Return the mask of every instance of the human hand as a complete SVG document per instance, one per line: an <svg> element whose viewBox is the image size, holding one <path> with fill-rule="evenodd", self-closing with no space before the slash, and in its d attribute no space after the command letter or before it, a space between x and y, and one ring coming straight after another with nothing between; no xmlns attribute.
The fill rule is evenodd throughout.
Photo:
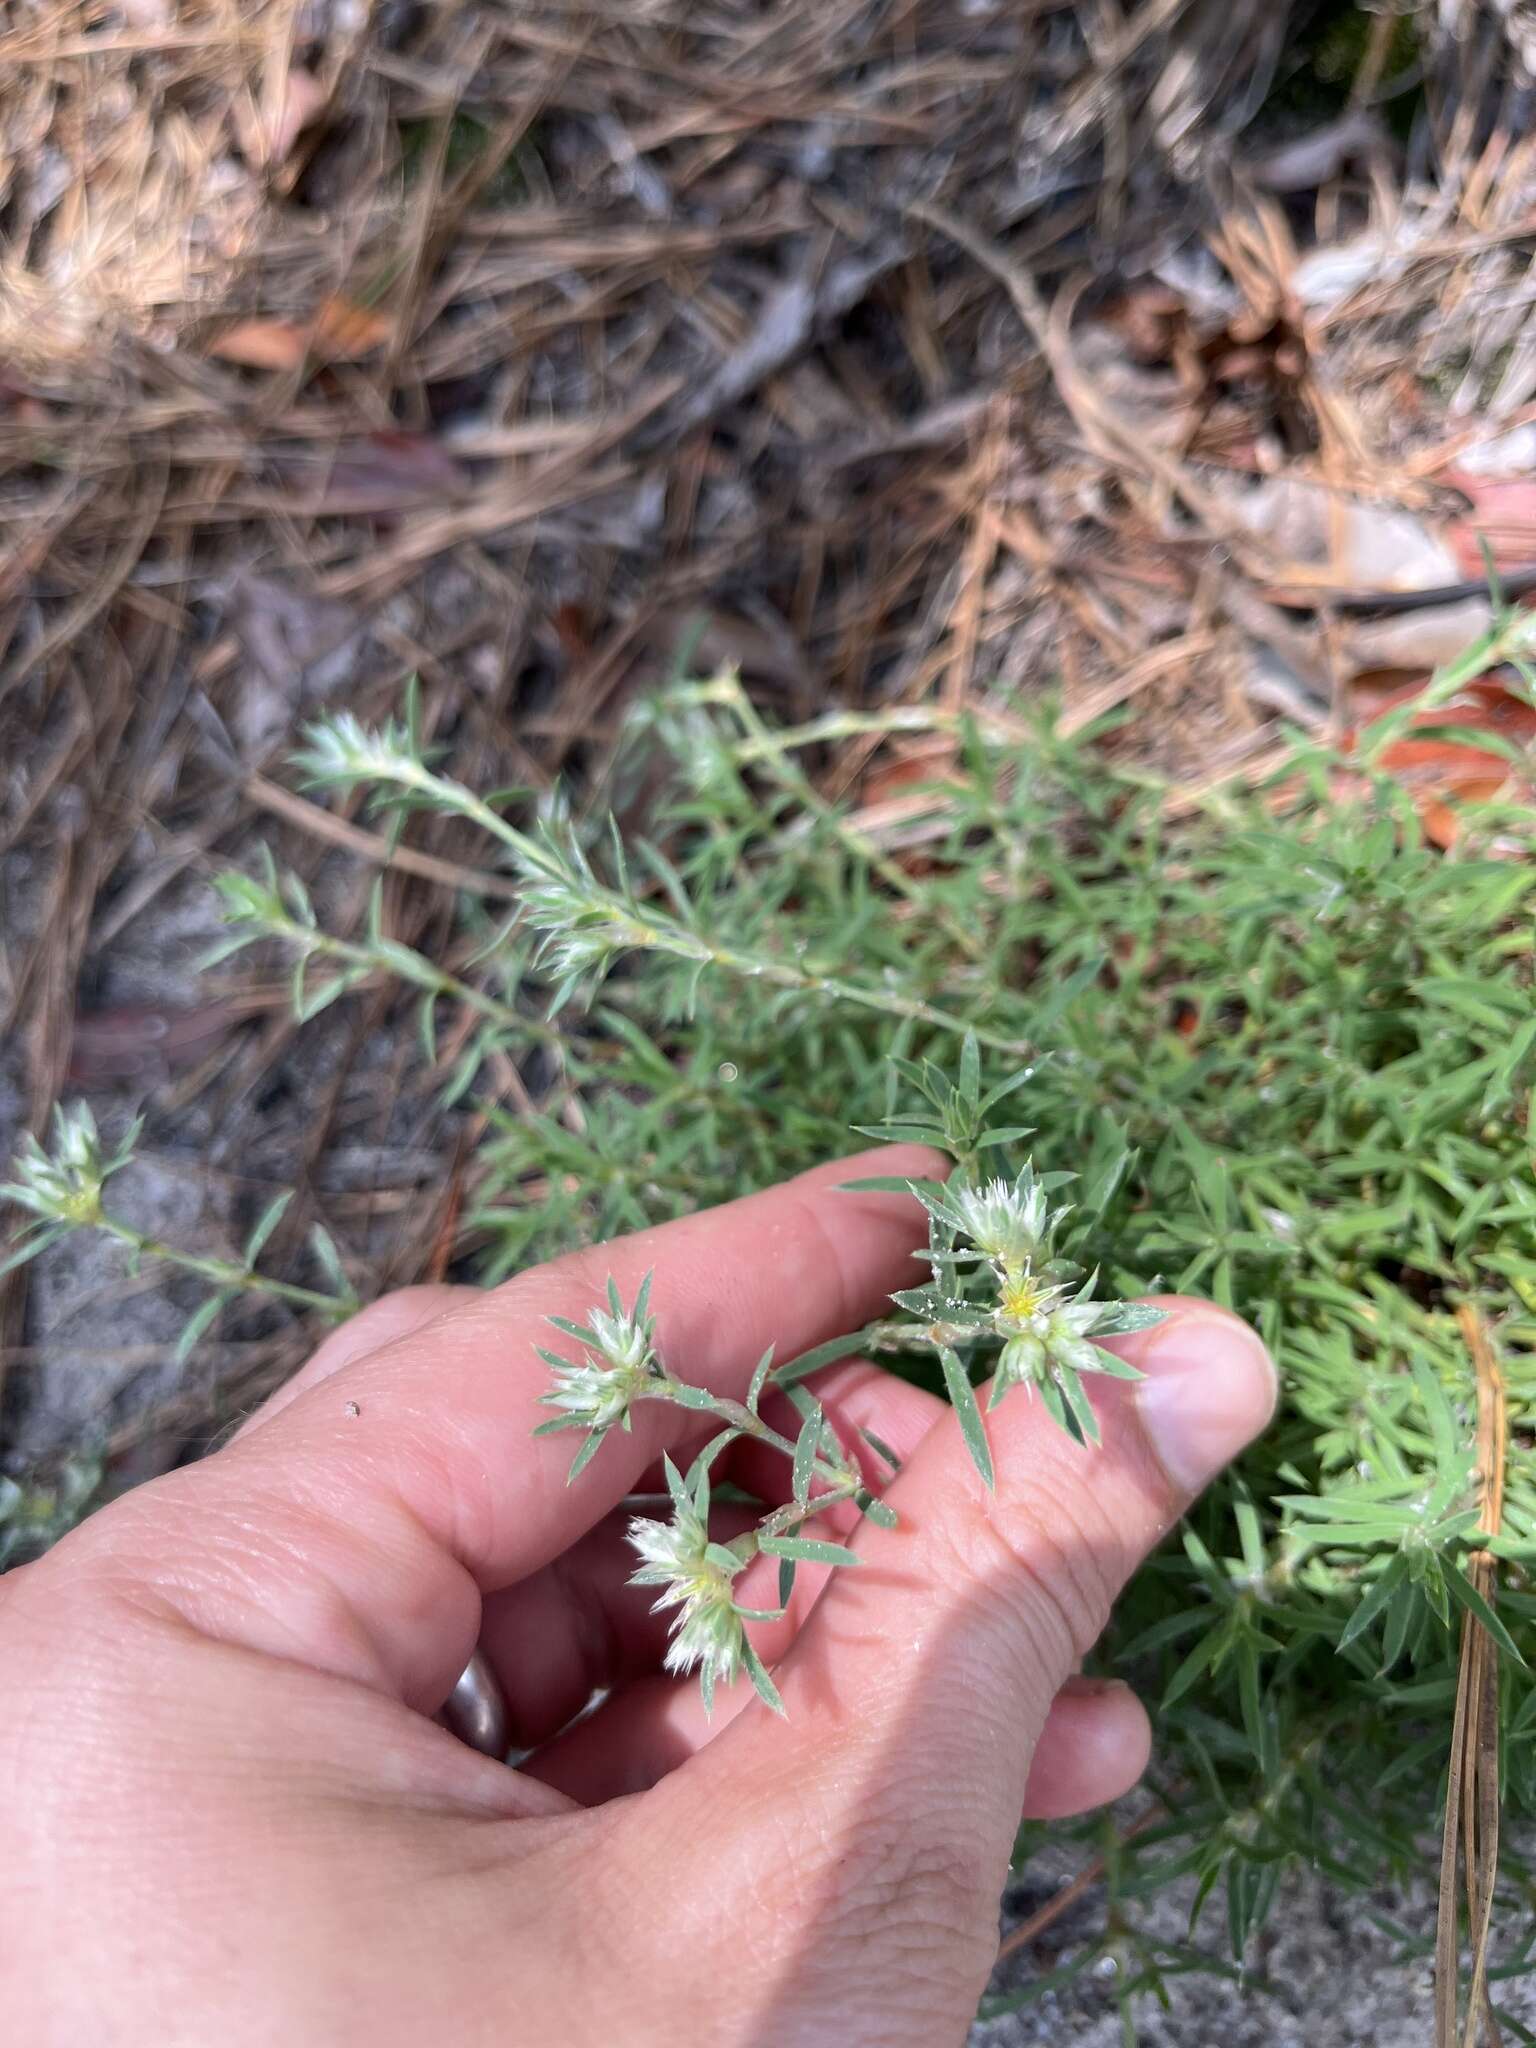
<svg viewBox="0 0 1536 2048"><path fill-rule="evenodd" d="M789 1711L782 1722L733 1686L706 1723L695 1685L661 1671L666 1625L631 1588L621 1500L649 1486L664 1447L684 1464L713 1422L650 1406L567 1488L568 1439L531 1437L549 1376L533 1351L551 1311L580 1319L613 1273L627 1299L651 1267L661 1349L682 1376L739 1397L766 1344L784 1360L878 1313L925 1233L915 1200L839 1189L868 1159L839 1162L761 1195L532 1270L493 1292L425 1287L384 1299L354 1319L217 1455L129 1494L0 1584L0 1774L9 1826L0 1868L0 1981L14 2038L37 2048L505 2044L939 2048L962 2040L996 1946L998 1896L1020 1812L1050 1816L1113 1798L1141 1774L1149 1734L1132 1694L1072 1681L1126 1577L1215 1471L1261 1428L1274 1401L1272 1368L1247 1326L1208 1304L1174 1302L1158 1328L1111 1340L1148 1378L1093 1386L1105 1446L1084 1452L1025 1398L991 1415L998 1491L988 1494L941 1403L864 1363L830 1367L815 1386L843 1441L868 1425L905 1460L886 1493L900 1526L858 1528L859 1569L799 1573L790 1614L753 1630ZM463 1746L431 1720L478 1641L505 1688L518 1744L542 1747L516 1772ZM784 1465L741 1441L732 1476L752 1492L784 1488ZM877 1155L881 1172L931 1174L931 1156L908 1146ZM569 1719L600 1686L608 1701L571 1729Z"/></svg>

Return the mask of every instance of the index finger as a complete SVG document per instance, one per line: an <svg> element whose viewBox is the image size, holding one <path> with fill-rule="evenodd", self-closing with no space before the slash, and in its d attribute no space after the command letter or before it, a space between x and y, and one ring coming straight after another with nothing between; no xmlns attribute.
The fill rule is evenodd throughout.
<svg viewBox="0 0 1536 2048"><path fill-rule="evenodd" d="M626 1494L661 1453L716 1426L660 1402L637 1406L632 1433L610 1430L595 1460L568 1486L573 1436L532 1437L551 1374L537 1354L552 1313L578 1321L603 1300L610 1275L628 1304L651 1271L659 1350L677 1376L738 1398L768 1345L784 1360L863 1324L906 1277L925 1222L918 1204L904 1195L847 1192L840 1184L872 1169L918 1177L935 1171L935 1157L918 1147L896 1147L829 1164L774 1189L531 1270L340 1368L202 1465L148 1486L85 1527L100 1540L134 1520L134 1559L166 1557L160 1582L181 1613L211 1634L390 1688L415 1704L435 1708L465 1662L479 1626L479 1596L508 1586L557 1556ZM158 1513L170 1540L144 1523Z"/></svg>

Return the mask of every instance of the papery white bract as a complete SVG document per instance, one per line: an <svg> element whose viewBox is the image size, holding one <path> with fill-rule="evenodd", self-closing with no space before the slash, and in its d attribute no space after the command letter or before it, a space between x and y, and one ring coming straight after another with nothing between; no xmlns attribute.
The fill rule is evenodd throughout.
<svg viewBox="0 0 1536 2048"><path fill-rule="evenodd" d="M707 1709L717 1684L733 1682L746 1665L746 1641L743 1621L732 1596L732 1581L741 1564L727 1571L721 1547L710 1543L706 1523L685 1499L675 1499L671 1522L642 1517L631 1519L627 1537L643 1561L630 1580L634 1585L662 1587L652 1611L677 1608L665 1661L667 1669L683 1675L698 1668Z"/></svg>
<svg viewBox="0 0 1536 2048"><path fill-rule="evenodd" d="M654 1320L648 1313L650 1275L646 1275L632 1309L625 1310L614 1282L609 1282L608 1309L592 1309L584 1326L557 1315L547 1318L555 1328L586 1346L586 1356L574 1361L541 1346L538 1353L554 1374L555 1386L539 1398L542 1404L561 1411L560 1420L548 1427L583 1426L600 1434L616 1424L628 1429L633 1401L659 1389L666 1376L654 1349Z"/></svg>
<svg viewBox="0 0 1536 2048"><path fill-rule="evenodd" d="M1020 1268L1039 1254L1050 1218L1045 1191L1037 1185L1027 1171L1013 1183L997 1177L981 1187L965 1185L952 1191L949 1205L956 1223L980 1253L1010 1269Z"/></svg>
<svg viewBox="0 0 1536 2048"><path fill-rule="evenodd" d="M291 757L312 787L350 787L359 782L380 782L417 786L431 779L405 725L391 719L376 727L367 727L350 711L340 711L312 723L304 734L305 745Z"/></svg>
<svg viewBox="0 0 1536 2048"><path fill-rule="evenodd" d="M545 1351L541 1353L557 1381L555 1387L540 1397L542 1404L561 1411L575 1422L601 1431L616 1424L627 1424L636 1389L633 1374L590 1362L573 1364Z"/></svg>

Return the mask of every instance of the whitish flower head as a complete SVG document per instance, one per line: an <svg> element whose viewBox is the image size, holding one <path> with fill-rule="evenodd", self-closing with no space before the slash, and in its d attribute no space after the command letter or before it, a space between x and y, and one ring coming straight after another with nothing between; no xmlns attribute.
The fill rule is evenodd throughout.
<svg viewBox="0 0 1536 2048"><path fill-rule="evenodd" d="M586 1346L586 1355L575 1362L541 1347L540 1354L554 1374L555 1386L541 1397L542 1403L558 1410L573 1423L601 1431L617 1423L629 1428L631 1405L648 1391L654 1392L664 1373L654 1348L654 1322L647 1312L650 1278L646 1277L632 1309L626 1311L611 1280L608 1310L593 1308L584 1327L557 1316L549 1319L556 1328Z"/></svg>
<svg viewBox="0 0 1536 2048"><path fill-rule="evenodd" d="M1116 1370L1098 1346L1088 1341L1088 1333L1113 1321L1124 1327L1127 1319L1121 1305L1091 1299L1092 1282L1074 1299L1068 1299L1065 1287L1043 1286L1028 1276L1002 1284L997 1326L1006 1339L995 1372L999 1396L1009 1385L1036 1382L1063 1368L1075 1373Z"/></svg>
<svg viewBox="0 0 1536 2048"><path fill-rule="evenodd" d="M588 1315L588 1342L614 1372L651 1370L652 1346L652 1327L650 1318L631 1312L610 1313L600 1309L592 1309Z"/></svg>
<svg viewBox="0 0 1536 2048"><path fill-rule="evenodd" d="M745 1649L744 1624L732 1598L732 1580L740 1564L728 1570L720 1546L711 1546L704 1521L691 1507L678 1500L670 1524L643 1517L632 1519L627 1536L642 1560L630 1583L663 1588L652 1611L677 1608L665 1661L667 1668L682 1675L699 1668L707 1703L717 1684L732 1682L743 1668Z"/></svg>
<svg viewBox="0 0 1536 2048"><path fill-rule="evenodd" d="M607 887L598 879L563 815L558 811L545 824L541 837L518 851L517 864L522 878L521 903L528 924L543 935L537 959L561 978L578 978L605 967L617 952L654 943L656 932L624 890Z"/></svg>
<svg viewBox="0 0 1536 2048"><path fill-rule="evenodd" d="M65 1105L55 1110L51 1149L45 1149L33 1134L23 1140L13 1164L16 1180L0 1188L0 1194L41 1218L69 1224L90 1224L99 1218L103 1183L127 1162L137 1135L137 1124L114 1154L104 1155L94 1116L86 1104Z"/></svg>
<svg viewBox="0 0 1536 2048"><path fill-rule="evenodd" d="M595 1362L573 1364L545 1353L557 1385L541 1397L542 1404L560 1410L576 1422L593 1429L605 1429L617 1423L627 1424L636 1388L632 1377Z"/></svg>
<svg viewBox="0 0 1536 2048"><path fill-rule="evenodd" d="M1014 1184L999 1178L979 1187L963 1186L947 1191L952 1218L982 1254L1008 1268L1019 1268L1038 1255L1050 1221L1046 1195L1026 1171Z"/></svg>
<svg viewBox="0 0 1536 2048"><path fill-rule="evenodd" d="M391 782L414 785L431 780L404 726L392 720L373 728L365 727L351 711L342 711L312 724L305 733L305 745L291 758L313 786L348 786L360 782Z"/></svg>

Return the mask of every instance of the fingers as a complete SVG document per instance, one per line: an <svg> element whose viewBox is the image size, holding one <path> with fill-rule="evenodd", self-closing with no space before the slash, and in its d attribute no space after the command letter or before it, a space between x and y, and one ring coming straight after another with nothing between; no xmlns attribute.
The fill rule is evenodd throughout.
<svg viewBox="0 0 1536 2048"><path fill-rule="evenodd" d="M654 1674L626 1687L523 1764L523 1772L588 1807L650 1789L718 1736L739 1711L752 1709L756 1699L747 1685L718 1696L713 1717L706 1716L696 1682ZM1069 1678L1051 1705L1035 1751L1022 1804L1022 1819L1049 1820L1085 1812L1119 1798L1140 1780L1150 1754L1151 1732L1145 1709L1130 1689L1117 1681Z"/></svg>
<svg viewBox="0 0 1536 2048"><path fill-rule="evenodd" d="M1274 1373L1256 1336L1236 1318L1203 1304L1173 1304L1166 1323L1113 1344L1149 1378L1095 1388L1104 1446L1095 1452L1073 1444L1036 1403L1017 1392L987 1418L998 1476L995 1494L981 1483L953 1424L931 1431L887 1497L902 1515L899 1529L863 1533L863 1565L839 1571L776 1674L789 1718L746 1712L653 1795L684 1830L708 1812L721 1868L740 1856L744 1885L767 1880L750 1825L720 1838L719 1815L757 1813L791 1786L799 1814L789 1884L807 1902L793 1991L774 2011L783 2032L827 2005L848 1939L869 1940L871 1973L890 1968L890 1995L910 1997L927 2030L900 2038L958 2039L995 1945L995 1911L1015 1825L1052 1699L1096 1637L1125 1578L1215 1472L1265 1425L1275 1399ZM901 1899L900 1929L932 1924L950 1931L941 1963L926 1943L920 1982L902 1953L884 1956L891 1899Z"/></svg>
<svg viewBox="0 0 1536 2048"><path fill-rule="evenodd" d="M1049 1701L1095 1640L1125 1579L1220 1467L1260 1430L1274 1405L1275 1380L1261 1342L1244 1323L1211 1305L1174 1303L1164 1324L1114 1341L1114 1349L1147 1376L1137 1384L1104 1379L1093 1390L1105 1442L1098 1449L1076 1445L1027 1394L1015 1394L987 1418L998 1477L995 1493L981 1482L955 1428L932 1431L886 1496L902 1517L896 1531L869 1529L860 1546L865 1565L841 1574L789 1658L782 1681L806 1697L808 1711L790 1726L857 1721L862 1728L939 1700L961 1705L972 1727L990 1718L1016 1738L1022 1701L1040 1722ZM889 1658L891 1640L945 1655ZM765 1743L774 1732L757 1720Z"/></svg>
<svg viewBox="0 0 1536 2048"><path fill-rule="evenodd" d="M1021 1815L1027 1820L1055 1820L1086 1812L1124 1796L1141 1780L1151 1753L1152 1731L1145 1707L1130 1687L1116 1680L1070 1677L1051 1705L1030 1763Z"/></svg>
<svg viewBox="0 0 1536 2048"><path fill-rule="evenodd" d="M144 1488L96 1518L60 1548L116 1550L120 1566L203 1631L386 1689L430 1712L445 1696L476 1641L481 1596L521 1580L567 1549L615 1503L669 1444L683 1453L705 1431L662 1403L638 1408L632 1435L613 1430L575 1486L566 1485L572 1438L531 1438L550 1375L536 1354L551 1312L582 1321L613 1275L627 1303L652 1268L660 1349L679 1375L739 1396L769 1343L786 1358L865 1322L906 1278L924 1220L907 1196L844 1192L840 1184L871 1169L918 1176L935 1171L934 1156L912 1146L829 1165L774 1190L533 1270L491 1293L476 1294L311 1383L210 1461Z"/></svg>
<svg viewBox="0 0 1536 2048"><path fill-rule="evenodd" d="M235 1442L288 1407L296 1399L347 1365L415 1332L447 1311L477 1298L479 1290L465 1286L426 1284L397 1290L368 1305L331 1333L305 1365L263 1401L230 1440Z"/></svg>

